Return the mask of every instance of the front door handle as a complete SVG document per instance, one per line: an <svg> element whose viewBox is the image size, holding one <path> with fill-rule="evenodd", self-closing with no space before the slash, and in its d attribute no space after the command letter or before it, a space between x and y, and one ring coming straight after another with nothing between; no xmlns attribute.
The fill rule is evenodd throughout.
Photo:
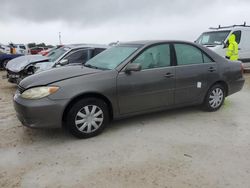
<svg viewBox="0 0 250 188"><path fill-rule="evenodd" d="M174 74L170 73L166 73L165 76L167 78L173 78L174 76Z"/></svg>
<svg viewBox="0 0 250 188"><path fill-rule="evenodd" d="M216 68L215 67L211 67L207 70L210 72L215 72L216 70Z"/></svg>

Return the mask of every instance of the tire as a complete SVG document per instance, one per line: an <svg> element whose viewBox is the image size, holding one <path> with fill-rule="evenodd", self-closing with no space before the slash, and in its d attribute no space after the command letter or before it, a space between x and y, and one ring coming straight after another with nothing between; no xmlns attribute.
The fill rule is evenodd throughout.
<svg viewBox="0 0 250 188"><path fill-rule="evenodd" d="M4 60L2 66L5 71L7 65L9 61L10 60Z"/></svg>
<svg viewBox="0 0 250 188"><path fill-rule="evenodd" d="M96 136L102 132L109 122L109 114L107 104L102 100L95 98L87 98L79 101L74 104L68 112L66 116L66 125L67 129L71 132L71 134L78 138L88 138Z"/></svg>
<svg viewBox="0 0 250 188"><path fill-rule="evenodd" d="M203 108L206 112L207 111L211 112L219 110L223 104L225 99L225 87L224 87L220 84L215 84L215 85L211 87L208 91L203 104Z"/></svg>

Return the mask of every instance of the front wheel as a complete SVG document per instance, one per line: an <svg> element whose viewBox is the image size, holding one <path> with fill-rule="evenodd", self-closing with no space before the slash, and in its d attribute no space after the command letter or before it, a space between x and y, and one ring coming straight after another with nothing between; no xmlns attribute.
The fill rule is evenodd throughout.
<svg viewBox="0 0 250 188"><path fill-rule="evenodd" d="M109 117L108 108L105 102L99 99L93 98L87 98L81 100L74 104L67 114L67 118L66 125L70 132L75 136L79 138L88 138L93 137L101 133L108 123L109 121Z"/></svg>
<svg viewBox="0 0 250 188"><path fill-rule="evenodd" d="M222 85L218 84L217 84L213 86L208 90L203 106L204 110L209 111L217 111L223 105L225 98L225 89Z"/></svg>

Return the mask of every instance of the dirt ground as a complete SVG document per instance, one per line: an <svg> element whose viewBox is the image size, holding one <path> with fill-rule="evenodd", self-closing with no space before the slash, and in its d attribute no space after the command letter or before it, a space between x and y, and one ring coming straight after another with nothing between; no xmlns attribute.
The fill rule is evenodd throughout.
<svg viewBox="0 0 250 188"><path fill-rule="evenodd" d="M76 139L63 130L33 130L23 127L17 119L12 104L12 97L17 87L0 78L0 187L37 187L78 187L91 188L95 187L106 188L133 187L137 188L141 187L186 188L249 188L250 182L250 85L250 73L246 76L246 83L243 91L227 98L224 106L220 111L212 113L203 112L198 108L188 108L157 113L114 122L100 135L94 138L83 140ZM0 76L6 74L1 70Z"/></svg>

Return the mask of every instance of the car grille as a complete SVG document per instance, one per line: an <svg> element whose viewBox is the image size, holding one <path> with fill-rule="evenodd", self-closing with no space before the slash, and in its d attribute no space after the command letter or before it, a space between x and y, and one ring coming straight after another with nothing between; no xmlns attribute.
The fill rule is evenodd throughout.
<svg viewBox="0 0 250 188"><path fill-rule="evenodd" d="M19 74L11 71L7 70L7 74L9 78L19 78L21 76Z"/></svg>
<svg viewBox="0 0 250 188"><path fill-rule="evenodd" d="M25 88L24 88L19 85L18 86L18 90L21 95L25 90Z"/></svg>

